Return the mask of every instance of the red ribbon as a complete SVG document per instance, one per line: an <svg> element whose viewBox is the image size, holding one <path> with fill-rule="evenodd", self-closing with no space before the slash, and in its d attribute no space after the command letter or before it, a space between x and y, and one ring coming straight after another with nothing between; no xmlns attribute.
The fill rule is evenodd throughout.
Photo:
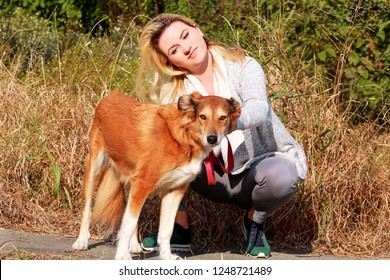
<svg viewBox="0 0 390 280"><path fill-rule="evenodd" d="M228 138L226 138L228 142L228 168L225 168L221 162L215 155L212 150L211 152L210 150L209 156L204 160L205 164L207 177L209 186L210 185L215 185L216 183L214 171L214 165L212 164L218 164L224 173L229 173L233 170L234 166L234 159L232 149L229 141Z"/></svg>

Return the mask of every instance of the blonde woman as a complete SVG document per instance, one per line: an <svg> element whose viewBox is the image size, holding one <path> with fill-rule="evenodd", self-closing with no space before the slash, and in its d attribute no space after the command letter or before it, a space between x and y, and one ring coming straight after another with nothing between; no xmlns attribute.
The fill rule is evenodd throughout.
<svg viewBox="0 0 390 280"><path fill-rule="evenodd" d="M263 223L270 215L290 201L294 196L298 182L306 178L306 159L303 149L292 137L271 108L266 92L266 81L262 67L255 59L245 56L241 49L227 49L219 43L208 41L196 23L187 17L174 14L162 14L149 21L143 31L139 41L142 62L137 83L139 92L148 89L150 98L159 103L176 102L179 96L197 91L204 95L219 95L227 98L234 97L242 107L235 132L227 135L234 155L234 169L228 174L224 173L219 166L215 166L216 186L209 187L205 167L197 178L190 184L190 188L210 200L223 203L234 203L247 210L244 220L244 226L247 242L246 251L248 255L256 257L269 257L270 248L264 233ZM172 250L177 251L188 249L191 241L191 233L183 201L176 215L174 231L171 241ZM216 152L220 159L226 163L228 159L228 142L225 138ZM145 250L157 250L158 245L155 237L146 237L142 243Z"/></svg>

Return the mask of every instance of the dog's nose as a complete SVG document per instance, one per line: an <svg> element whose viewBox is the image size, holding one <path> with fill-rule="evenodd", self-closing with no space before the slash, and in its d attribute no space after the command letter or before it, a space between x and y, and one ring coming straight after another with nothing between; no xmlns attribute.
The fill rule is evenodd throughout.
<svg viewBox="0 0 390 280"><path fill-rule="evenodd" d="M207 142L210 144L214 144L216 143L218 138L216 137L218 136L212 135L211 135L207 137Z"/></svg>

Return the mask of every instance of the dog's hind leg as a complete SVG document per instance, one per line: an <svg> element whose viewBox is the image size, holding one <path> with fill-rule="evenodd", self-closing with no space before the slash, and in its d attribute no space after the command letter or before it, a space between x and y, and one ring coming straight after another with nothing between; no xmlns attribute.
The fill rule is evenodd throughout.
<svg viewBox="0 0 390 280"><path fill-rule="evenodd" d="M104 171L107 159L104 150L102 149L97 154L91 153L87 162L86 167L83 184L83 190L85 201L84 209L82 215L80 230L78 238L71 247L75 250L88 250L88 240L90 237L89 228L89 224L91 216L91 209L93 193L94 188L97 186Z"/></svg>
<svg viewBox="0 0 390 280"><path fill-rule="evenodd" d="M139 216L142 209L143 205L151 191L154 186L155 185L135 178L131 186L129 197L127 205L118 234L118 242L116 254L114 259L120 260L131 259L131 256L129 252L130 248L130 242L133 237L133 235L137 234L136 231Z"/></svg>
<svg viewBox="0 0 390 280"><path fill-rule="evenodd" d="M179 259L181 258L171 253L170 240L173 232L174 222L177 210L186 190L188 185L185 185L181 187L170 191L164 194L161 201L160 220L159 224L158 241L160 249L160 259L168 260L171 259Z"/></svg>

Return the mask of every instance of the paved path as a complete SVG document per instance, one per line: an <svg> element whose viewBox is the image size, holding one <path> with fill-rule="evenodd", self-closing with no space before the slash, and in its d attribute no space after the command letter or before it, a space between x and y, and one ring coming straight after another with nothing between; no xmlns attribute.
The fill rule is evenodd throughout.
<svg viewBox="0 0 390 280"><path fill-rule="evenodd" d="M91 260L96 259L109 260L114 258L115 251L115 247L112 242L107 242L99 240L90 240L88 251L73 251L71 247L76 238L51 236L38 234L34 234L0 229L0 253L14 251L16 258L18 250L35 254L50 254L51 258L66 259L86 259ZM190 260L252 260L253 258L245 256L239 249L234 250L206 250L208 249L198 250L193 249L192 252L184 253L177 253L181 257ZM272 251L269 259L274 260L297 260L306 259L317 260L324 259L328 260L333 259L348 259L339 257L314 253L286 252L288 251L280 252ZM155 252L149 253L142 253L138 256L134 256L134 259L158 259Z"/></svg>

